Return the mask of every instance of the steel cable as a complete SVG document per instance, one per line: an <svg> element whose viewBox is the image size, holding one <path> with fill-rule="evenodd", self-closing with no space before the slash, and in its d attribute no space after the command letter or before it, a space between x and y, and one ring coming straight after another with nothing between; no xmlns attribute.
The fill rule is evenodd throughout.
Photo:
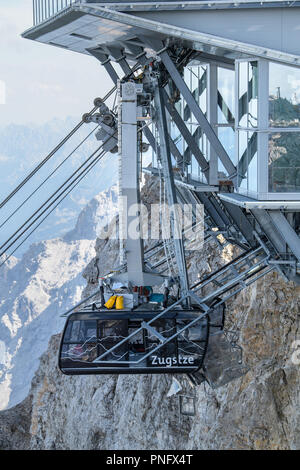
<svg viewBox="0 0 300 470"><path fill-rule="evenodd" d="M74 185L53 208L49 212L24 239L5 259L0 265L0 269L13 255L37 229L47 218L70 193L80 182L92 169L99 161L101 161L104 156L105 156L106 152L103 151L99 156L95 158L93 162L88 166L90 167L86 169L80 174L84 173L76 183L77 184L71 183L74 184ZM21 237L21 234L18 238L14 243ZM1 253L0 258L1 256L6 253ZM30 225L32 226L34 222Z"/></svg>
<svg viewBox="0 0 300 470"><path fill-rule="evenodd" d="M17 192L39 171L57 152L81 127L85 123L82 119L71 131L44 159L38 164L20 184L0 203L0 209L4 207ZM116 86L110 90L102 100L104 103L116 90ZM87 115L92 115L97 109L96 105Z"/></svg>
<svg viewBox="0 0 300 470"><path fill-rule="evenodd" d="M24 201L11 213L9 217L6 218L4 222L0 225L0 229L1 228L18 212L35 193L50 179L53 175L80 147L94 132L97 128L99 126L95 126L97 127L91 131L80 143L61 163L57 166L56 167L43 181Z"/></svg>
<svg viewBox="0 0 300 470"><path fill-rule="evenodd" d="M51 205L55 203L60 196L73 184L82 173L82 171L62 192L62 193L57 196L36 218L19 236L7 246L6 245L25 227L27 223L31 221L50 200L73 178L76 174L80 170L89 162L102 147L101 145L96 151L92 153L92 154L71 176L43 203L18 229L0 248L1 250L6 246L5 250L9 249L38 219L42 216ZM0 255L1 257L4 253L3 251ZM94 160L88 166L88 167L92 164Z"/></svg>

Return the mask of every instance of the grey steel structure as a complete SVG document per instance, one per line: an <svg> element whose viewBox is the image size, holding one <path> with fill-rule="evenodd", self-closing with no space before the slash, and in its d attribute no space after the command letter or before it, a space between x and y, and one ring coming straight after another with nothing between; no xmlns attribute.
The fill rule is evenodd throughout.
<svg viewBox="0 0 300 470"><path fill-rule="evenodd" d="M96 57L105 68L119 92L119 118L111 127L118 126L118 146L121 157L121 178L132 164L131 177L122 183L123 192L135 203L140 202L136 170L139 158L136 143L141 133L153 149L153 165L145 171L164 179L170 203L203 203L205 212L206 240L221 233L226 241L237 245L240 254L234 260L191 287L186 267L184 240L171 239L171 251L176 259L181 296L175 305L198 305L201 312L198 321L222 305L232 296L274 268L286 279L299 283L300 271L300 1L271 1L226 0L204 1L116 2L35 0L34 5L34 27L24 33L22 37ZM154 285L158 278L163 283L166 259L148 267L140 240L134 243L127 240L127 263L119 277L128 281L141 275L140 285ZM155 133L146 125L138 124L134 108L147 108L152 117ZM145 330L157 336L163 347L168 341L151 327L153 319L141 325L139 331ZM131 87L134 96L131 107L122 94ZM113 63L119 63L124 77L117 76ZM113 351L131 339L129 335L109 351ZM97 358L96 364L109 355L108 351ZM167 306L155 320L170 312ZM185 327L174 334L174 338L183 334ZM132 253L137 261L138 269L133 266ZM103 122L101 115L96 122ZM173 220L174 231L177 222Z"/></svg>

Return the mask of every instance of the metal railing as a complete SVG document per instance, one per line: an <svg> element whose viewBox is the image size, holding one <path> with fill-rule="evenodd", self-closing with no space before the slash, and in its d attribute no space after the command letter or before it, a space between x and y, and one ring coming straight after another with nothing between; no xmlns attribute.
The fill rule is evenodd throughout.
<svg viewBox="0 0 300 470"><path fill-rule="evenodd" d="M33 0L33 24L36 25L41 23L54 15L63 9L75 3L80 3L81 0Z"/></svg>

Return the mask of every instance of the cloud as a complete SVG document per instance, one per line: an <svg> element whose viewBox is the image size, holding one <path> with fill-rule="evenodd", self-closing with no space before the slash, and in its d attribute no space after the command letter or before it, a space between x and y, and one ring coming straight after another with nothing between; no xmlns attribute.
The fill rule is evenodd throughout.
<svg viewBox="0 0 300 470"><path fill-rule="evenodd" d="M298 80L294 75L295 72L292 73L294 74L289 75L288 76L288 80L287 80L291 87L294 91L300 92L300 73L297 71L299 76Z"/></svg>
<svg viewBox="0 0 300 470"><path fill-rule="evenodd" d="M36 83L32 85L41 91L52 92L50 93L54 92L55 93L63 91L63 87L59 85L55 84L43 83Z"/></svg>
<svg viewBox="0 0 300 470"><path fill-rule="evenodd" d="M84 206L88 204L89 201L90 200L84 197L81 197L78 199L74 196L71 195L71 200L80 206Z"/></svg>
<svg viewBox="0 0 300 470"><path fill-rule="evenodd" d="M0 80L0 105L4 105L6 102L6 85L4 81L2 80Z"/></svg>
<svg viewBox="0 0 300 470"><path fill-rule="evenodd" d="M75 218L77 215L77 213L73 210L71 210L67 208L57 208L55 212L55 217L58 219L55 221L55 225L59 225L64 224Z"/></svg>

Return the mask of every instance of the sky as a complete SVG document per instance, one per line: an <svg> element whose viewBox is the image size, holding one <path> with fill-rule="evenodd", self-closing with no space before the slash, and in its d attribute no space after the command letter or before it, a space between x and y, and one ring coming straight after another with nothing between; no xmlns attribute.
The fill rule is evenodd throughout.
<svg viewBox="0 0 300 470"><path fill-rule="evenodd" d="M64 119L68 116L81 117L83 113L90 110L93 106L93 101L96 96L103 96L113 85L105 70L100 65L95 58L21 38L21 33L32 26L32 0L0 0L0 126L12 123L17 124L37 124L44 123L54 118Z"/></svg>

